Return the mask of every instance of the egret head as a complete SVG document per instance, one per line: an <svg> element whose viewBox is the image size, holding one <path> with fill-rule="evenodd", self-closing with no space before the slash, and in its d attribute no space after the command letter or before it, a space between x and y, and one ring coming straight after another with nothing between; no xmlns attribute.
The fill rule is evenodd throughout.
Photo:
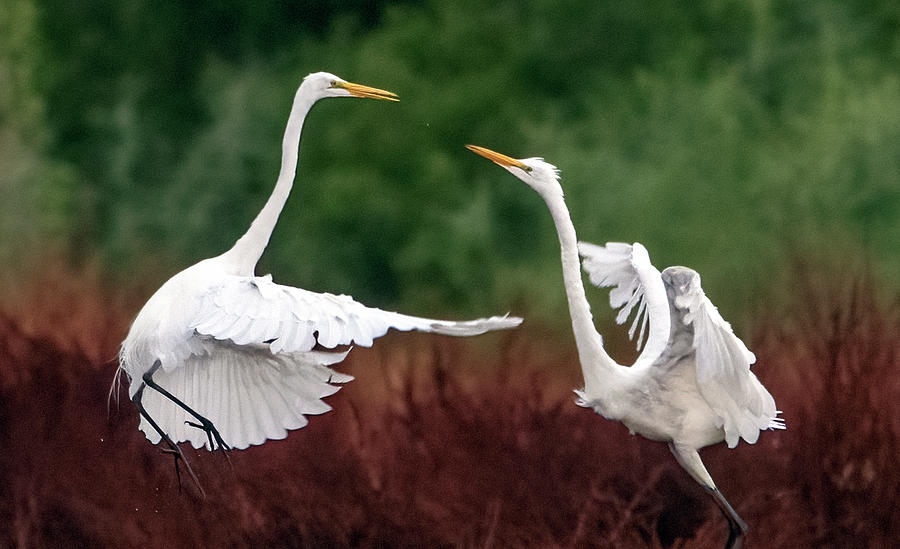
<svg viewBox="0 0 900 549"><path fill-rule="evenodd" d="M663 270L661 274L662 279L667 288L671 289L675 297L689 294L700 288L700 275L692 269L681 266L672 266Z"/></svg>
<svg viewBox="0 0 900 549"><path fill-rule="evenodd" d="M562 189L559 183L559 170L554 166L537 157L519 159L515 159L497 152L481 147L473 145L465 145L469 150L492 161L505 169L524 182L543 196L554 194L562 195Z"/></svg>
<svg viewBox="0 0 900 549"><path fill-rule="evenodd" d="M306 90L316 98L337 97L355 97L394 101L399 101L398 97L392 92L348 82L333 74L325 72L312 73L305 77L301 88Z"/></svg>

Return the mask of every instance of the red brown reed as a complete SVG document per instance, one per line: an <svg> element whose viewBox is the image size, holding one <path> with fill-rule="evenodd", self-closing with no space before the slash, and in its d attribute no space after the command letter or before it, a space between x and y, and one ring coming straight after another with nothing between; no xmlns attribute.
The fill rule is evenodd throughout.
<svg viewBox="0 0 900 549"><path fill-rule="evenodd" d="M185 449L210 497L200 501L190 484L178 487L171 461L137 431L137 413L127 400L107 411L107 393L115 367L115 346L127 328L126 300L110 301L94 279L37 300L33 311L23 307L0 313L0 546L24 547L574 547L721 547L726 535L725 523L701 489L688 479L661 444L630 436L625 428L574 405L570 390L578 384L579 370L571 341L541 333L540 327L468 341L405 334L388 336L371 349L355 349L341 369L358 377L328 401L335 408L285 439L231 454L231 465L218 454ZM890 547L900 541L900 511L894 501L900 490L900 395L898 302L878 301L866 277L822 278L801 265L792 279L790 299L756 319L751 345L759 360L754 369L783 409L788 430L763 433L759 443L730 450L721 445L702 451L717 484L751 526L748 547Z"/></svg>

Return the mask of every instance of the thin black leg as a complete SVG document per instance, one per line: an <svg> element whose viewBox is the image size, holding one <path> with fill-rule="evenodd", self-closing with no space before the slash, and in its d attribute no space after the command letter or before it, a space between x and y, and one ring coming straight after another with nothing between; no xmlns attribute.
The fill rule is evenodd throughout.
<svg viewBox="0 0 900 549"><path fill-rule="evenodd" d="M161 450L174 456L176 475L180 491L181 487L180 472L178 463L180 459L184 464L189 475L197 487L202 497L205 499L206 495L196 475L177 444L175 444L146 411L141 402L142 396L146 385L142 384L132 399L142 417L144 417L151 426L160 436L169 448Z"/></svg>
<svg viewBox="0 0 900 549"><path fill-rule="evenodd" d="M729 537L726 545L726 549L741 549L744 539L744 537L748 530L748 526L735 511L718 489L709 491L714 497L717 504L728 522L729 528Z"/></svg>
<svg viewBox="0 0 900 549"><path fill-rule="evenodd" d="M230 446L224 442L219 432L209 420L195 411L175 396L156 383L152 378L153 374L160 368L161 362L157 360L152 368L145 373L142 378L145 384L160 393L194 417L199 423L187 421L184 423L199 428L206 432L209 439L210 450L215 451L216 449L213 438L227 458L227 451L231 450Z"/></svg>
<svg viewBox="0 0 900 549"><path fill-rule="evenodd" d="M696 449L690 445L680 444L673 441L669 443L669 448L681 466L706 490L713 495L717 505L727 520L729 527L729 536L725 549L740 549L743 543L744 536L748 530L747 525L734 510L717 488L702 462Z"/></svg>

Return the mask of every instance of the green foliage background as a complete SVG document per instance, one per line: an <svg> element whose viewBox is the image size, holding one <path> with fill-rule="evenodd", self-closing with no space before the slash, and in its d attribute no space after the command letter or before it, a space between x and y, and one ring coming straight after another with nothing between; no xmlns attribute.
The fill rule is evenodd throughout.
<svg viewBox="0 0 900 549"><path fill-rule="evenodd" d="M323 100L307 118L297 183L259 270L308 289L352 294L366 303L421 313L486 314L511 310L550 319L565 314L556 238L542 201L517 180L462 147L476 143L519 157L542 156L559 167L579 237L591 241L642 241L659 267L682 263L702 272L707 293L727 312L757 302L791 255L820 254L870 258L883 286L896 292L900 265L900 11L892 1L577 2L568 0L424 2L188 2L136 0L12 0L0 6L0 255L7 289L32 266L61 253L70 263L99 262L114 284L140 279L154 284L199 259L222 252L243 232L270 192L280 163L280 137L293 94L304 74L325 69L349 80L396 91L402 102Z"/></svg>

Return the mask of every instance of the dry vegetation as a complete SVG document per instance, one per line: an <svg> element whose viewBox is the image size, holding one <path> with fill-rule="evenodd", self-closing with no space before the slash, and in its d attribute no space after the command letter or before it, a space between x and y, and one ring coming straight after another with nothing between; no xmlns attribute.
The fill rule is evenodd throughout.
<svg viewBox="0 0 900 549"><path fill-rule="evenodd" d="M727 528L715 507L676 465L663 445L627 435L627 430L574 405L569 389L577 383L578 371L572 351L558 351L534 326L528 332L489 336L485 342L414 336L389 336L372 350L356 349L343 369L359 378L329 400L335 410L282 440L231 454L232 467L219 453L187 452L210 497L201 502L187 483L179 492L171 462L137 432L137 413L128 402L107 414L106 397L115 365L108 361L127 324L128 304L114 304L84 290L97 284L86 280L56 285L31 307L0 315L0 546L27 547L195 547L721 547ZM878 305L870 285L858 277L828 284L799 268L792 312L760 315L752 345L760 360L755 369L785 412L788 431L765 433L756 446L743 444L731 451L721 445L703 451L707 465L725 494L751 526L749 547L890 547L900 539L900 513L895 503L900 484L895 462L900 454L900 381L896 372L899 347L897 304Z"/></svg>

